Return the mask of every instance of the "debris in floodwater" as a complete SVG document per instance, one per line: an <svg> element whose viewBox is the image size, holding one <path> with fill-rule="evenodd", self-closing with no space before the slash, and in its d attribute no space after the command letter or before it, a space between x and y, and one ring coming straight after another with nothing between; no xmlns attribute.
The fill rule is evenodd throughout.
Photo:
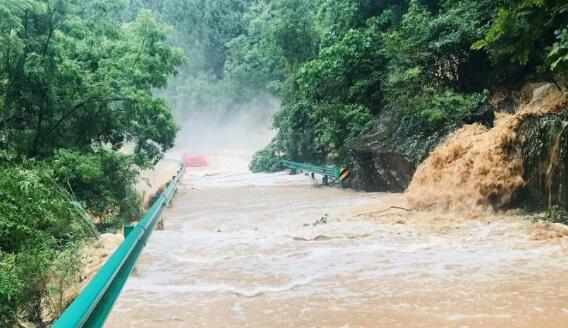
<svg viewBox="0 0 568 328"><path fill-rule="evenodd" d="M310 224L305 222L304 227L312 226L315 226L323 224L327 224L328 223L329 215L330 214L326 213L324 215L317 220Z"/></svg>
<svg viewBox="0 0 568 328"><path fill-rule="evenodd" d="M300 241L326 241L332 239L340 239L338 238L332 238L328 236L324 235L318 235L312 238L300 237L293 237L293 240Z"/></svg>
<svg viewBox="0 0 568 328"><path fill-rule="evenodd" d="M551 208L544 212L537 214L529 219L535 223L543 221L547 222L558 223L568 225L568 211L563 210L560 206L552 206Z"/></svg>

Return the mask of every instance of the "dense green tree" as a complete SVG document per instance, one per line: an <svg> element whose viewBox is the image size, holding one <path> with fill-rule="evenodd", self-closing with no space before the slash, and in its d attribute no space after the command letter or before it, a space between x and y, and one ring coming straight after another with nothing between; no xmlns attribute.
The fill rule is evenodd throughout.
<svg viewBox="0 0 568 328"><path fill-rule="evenodd" d="M318 8L318 20L317 25L323 46L328 46L338 41L351 29L355 29L365 26L369 18L381 16L388 12L397 23L401 18L407 7L409 2L408 0L384 0L380 1L364 0L351 0L343 1L323 0Z"/></svg>
<svg viewBox="0 0 568 328"><path fill-rule="evenodd" d="M275 18L272 23L273 25L272 39L276 46L281 49L283 55L286 61L286 70L291 73L296 71L303 63L317 55L319 44L314 21L316 14L316 2L297 0L282 0L277 2L275 10Z"/></svg>
<svg viewBox="0 0 568 328"><path fill-rule="evenodd" d="M99 148L90 153L81 153L65 149L58 150L50 163L51 168L57 181L71 191L76 199L89 213L93 217L100 230L118 226L126 220L140 217L140 197L134 189L138 172L134 168L134 157L103 148Z"/></svg>
<svg viewBox="0 0 568 328"><path fill-rule="evenodd" d="M158 158L163 151L172 146L176 128L168 108L164 101L152 95L152 88L165 86L168 78L183 61L181 51L166 44L167 28L155 21L150 12L141 12L133 22L121 23L103 14L114 7L111 1L57 0L6 0L0 7L2 25L0 33L8 40L0 55L0 60L3 64L0 71L0 94L3 100L0 104L0 142L3 148L12 149L32 157L50 157L57 148L74 148L87 151L93 143L103 143L118 148L127 143L133 144L141 163L148 163Z"/></svg>
<svg viewBox="0 0 568 328"><path fill-rule="evenodd" d="M568 76L568 28L558 29L555 33L557 40L553 45L547 57L547 63L549 63L552 71L560 73L564 77Z"/></svg>
<svg viewBox="0 0 568 328"><path fill-rule="evenodd" d="M129 17L142 8L150 9L163 21L175 27L176 31L169 41L183 48L188 58L187 63L180 68L180 73L168 88L157 93L167 99L178 117L185 118L198 112L212 112L216 115L229 115L246 107L248 102L255 99L266 97L266 93L275 93L284 77L282 73L283 67L279 62L281 55L271 53L272 43L262 41L268 39L272 25L270 20L274 18L272 11L273 1L237 0L165 0L161 1L145 0L131 0L127 12Z"/></svg>
<svg viewBox="0 0 568 328"><path fill-rule="evenodd" d="M298 87L298 95L314 102L339 100L338 101L348 103L355 103L367 106L371 111L375 111L381 103L383 97L381 83L384 78L387 63L383 48L383 41L378 35L383 28L390 23L390 12L385 15L369 21L369 26L358 29L352 29L345 33L341 39L320 51L318 58L305 63L296 75L296 79Z"/></svg>
<svg viewBox="0 0 568 328"><path fill-rule="evenodd" d="M0 326L9 327L19 324L44 326L43 314L49 310L56 316L64 306L61 296L76 278L81 263L76 251L82 242L96 236L95 222L102 231L138 217L140 209L140 200L134 189L137 168L153 164L173 143L177 129L167 103L153 94L154 90L165 87L169 78L185 60L181 50L170 45L167 37L173 30L155 20L151 11L141 10L125 20L125 2L108 0L5 0L0 2L0 288ZM132 149L130 156L121 152L127 149Z"/></svg>
<svg viewBox="0 0 568 328"><path fill-rule="evenodd" d="M244 15L243 20L246 27L246 32L232 39L227 45L229 49L229 53L225 67L226 76L230 80L240 84L255 92L259 90L263 90L274 93L280 92L281 83L285 78L284 67L286 62L282 50L272 40L272 35L274 32L273 21L276 15L272 4L261 2L250 7L248 12Z"/></svg>
<svg viewBox="0 0 568 328"><path fill-rule="evenodd" d="M492 26L484 37L472 46L476 49L486 48L495 59L506 58L516 64L536 66L541 65L555 39L555 33L568 25L568 4L562 0L523 0L519 1L505 0L500 0L496 18Z"/></svg>
<svg viewBox="0 0 568 328"><path fill-rule="evenodd" d="M385 84L388 101L399 104L412 115L419 114L437 127L445 122L451 122L460 118L477 105L481 98L479 94L490 79L491 71L487 57L470 49L471 44L484 35L488 21L487 13L493 10L488 2L467 0L456 3L449 3L439 8L436 13L418 2L412 2L408 10L404 15L400 28L385 35L386 53L389 58L388 74Z"/></svg>
<svg viewBox="0 0 568 328"><path fill-rule="evenodd" d="M124 13L127 18L132 18L141 9L147 9L153 11L159 19L175 27L176 31L171 40L184 49L190 59L183 72L191 74L205 73L219 79L223 77L224 65L227 55L227 43L244 31L244 26L242 20L242 15L254 1L250 0L164 0L160 1L148 0L129 0L128 9Z"/></svg>

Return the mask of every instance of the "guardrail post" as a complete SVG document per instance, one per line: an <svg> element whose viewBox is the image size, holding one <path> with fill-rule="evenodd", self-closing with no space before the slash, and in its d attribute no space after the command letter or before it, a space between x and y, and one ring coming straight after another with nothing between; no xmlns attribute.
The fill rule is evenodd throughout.
<svg viewBox="0 0 568 328"><path fill-rule="evenodd" d="M123 226L123 232L124 238L126 238L134 228L134 227L135 226L131 225L128 224Z"/></svg>

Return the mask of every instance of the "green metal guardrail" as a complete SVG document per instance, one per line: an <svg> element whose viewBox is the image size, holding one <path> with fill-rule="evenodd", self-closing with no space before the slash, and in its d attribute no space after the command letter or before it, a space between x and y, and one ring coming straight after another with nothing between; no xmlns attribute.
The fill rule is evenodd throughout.
<svg viewBox="0 0 568 328"><path fill-rule="evenodd" d="M102 327L129 276L132 271L141 252L159 220L164 209L171 201L176 191L178 182L184 174L185 167L182 163L177 175L168 183L165 189L138 223L127 235L125 239L73 302L69 306L55 323L52 328L97 327Z"/></svg>
<svg viewBox="0 0 568 328"><path fill-rule="evenodd" d="M321 166L310 164L304 163L300 163L286 160L282 160L281 162L283 166L289 168L294 173L297 171L311 172L312 180L314 177L314 173L321 174L324 176L322 181L325 186L329 183L329 177L337 179L340 181L341 186L345 187L347 185L345 183L350 176L350 171L345 168L341 168L334 166Z"/></svg>
<svg viewBox="0 0 568 328"><path fill-rule="evenodd" d="M311 164L301 163L291 161L283 160L282 165L293 170L305 171L309 172L316 173L331 177L338 178L340 177L340 168L333 166L319 166Z"/></svg>

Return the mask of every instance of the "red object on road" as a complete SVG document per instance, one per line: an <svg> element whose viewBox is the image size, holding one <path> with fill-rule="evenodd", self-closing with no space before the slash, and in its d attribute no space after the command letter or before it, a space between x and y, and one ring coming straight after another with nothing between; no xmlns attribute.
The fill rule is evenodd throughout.
<svg viewBox="0 0 568 328"><path fill-rule="evenodd" d="M203 167L208 165L208 160L206 156L185 156L183 159L184 164L188 167Z"/></svg>

